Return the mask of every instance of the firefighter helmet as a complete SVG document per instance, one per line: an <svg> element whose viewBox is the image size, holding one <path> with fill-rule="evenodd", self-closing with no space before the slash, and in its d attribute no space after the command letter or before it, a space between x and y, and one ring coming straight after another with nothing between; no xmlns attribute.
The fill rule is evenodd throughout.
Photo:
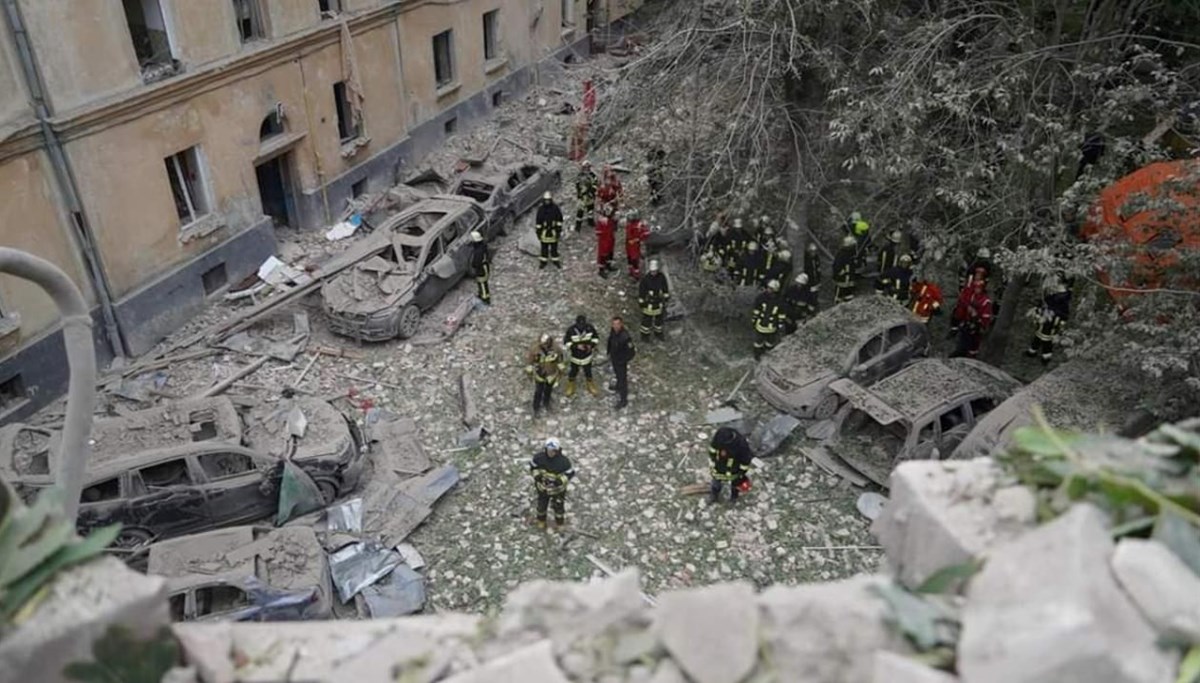
<svg viewBox="0 0 1200 683"><path fill-rule="evenodd" d="M542 197L543 201L547 202L552 201L552 193L549 191L545 191Z"/></svg>
<svg viewBox="0 0 1200 683"><path fill-rule="evenodd" d="M809 280L807 273L800 273L795 276L794 281L797 284L803 286L808 284Z"/></svg>
<svg viewBox="0 0 1200 683"><path fill-rule="evenodd" d="M819 249L815 241L809 241L805 250L811 252L815 252Z"/></svg>
<svg viewBox="0 0 1200 683"><path fill-rule="evenodd" d="M850 235L848 235L843 238L842 243L844 247L854 247L857 243L854 237Z"/></svg>
<svg viewBox="0 0 1200 683"><path fill-rule="evenodd" d="M850 221L857 222L862 220L862 214L858 211L853 211L850 215Z"/></svg>
<svg viewBox="0 0 1200 683"><path fill-rule="evenodd" d="M899 264L910 265L912 262L912 256L908 254L904 254L899 257Z"/></svg>
<svg viewBox="0 0 1200 683"><path fill-rule="evenodd" d="M758 250L759 246L757 242L752 240L747 243L746 247L747 251L751 252L755 252Z"/></svg>
<svg viewBox="0 0 1200 683"><path fill-rule="evenodd" d="M977 258L987 259L991 257L991 251L986 247L980 247L977 252Z"/></svg>
<svg viewBox="0 0 1200 683"><path fill-rule="evenodd" d="M483 234L476 230L471 232L470 236L472 241L477 243L483 241Z"/></svg>
<svg viewBox="0 0 1200 683"><path fill-rule="evenodd" d="M591 167L591 163L589 160L585 159L581 162L581 167L585 169L590 169Z"/></svg>
<svg viewBox="0 0 1200 683"><path fill-rule="evenodd" d="M559 442L557 438L551 437L546 439L544 446L547 451L561 451L561 447Z"/></svg>
<svg viewBox="0 0 1200 683"><path fill-rule="evenodd" d="M778 280L774 279L767 282L766 287L769 291L774 292L778 292L780 288L780 284Z"/></svg>
<svg viewBox="0 0 1200 683"><path fill-rule="evenodd" d="M542 345L546 345L551 341L552 337L549 333L543 333L540 338L539 343Z"/></svg>
<svg viewBox="0 0 1200 683"><path fill-rule="evenodd" d="M898 229L891 231L889 238L891 242L897 243L901 242L903 237L902 232Z"/></svg>
<svg viewBox="0 0 1200 683"><path fill-rule="evenodd" d="M650 273L657 273L660 268L660 264L658 259L650 259L648 268Z"/></svg>
<svg viewBox="0 0 1200 683"><path fill-rule="evenodd" d="M790 261L791 257L791 253L790 250L784 249L779 251L777 255L781 260L786 261Z"/></svg>

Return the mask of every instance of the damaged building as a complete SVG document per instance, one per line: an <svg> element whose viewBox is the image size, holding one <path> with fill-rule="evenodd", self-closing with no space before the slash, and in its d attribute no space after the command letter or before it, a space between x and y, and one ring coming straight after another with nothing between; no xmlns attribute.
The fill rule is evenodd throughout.
<svg viewBox="0 0 1200 683"><path fill-rule="evenodd" d="M434 3L420 0L4 0L0 50L0 244L29 251L59 266L71 276L92 305L96 350L101 360L142 353L193 316L208 298L250 275L275 248L275 228L311 229L337 222L350 199L389 186L412 170L406 164L525 89L537 79L538 63L587 55L589 33L634 11L641 0L466 0ZM37 286L0 275L0 422L22 419L63 392L67 376L57 310Z"/></svg>

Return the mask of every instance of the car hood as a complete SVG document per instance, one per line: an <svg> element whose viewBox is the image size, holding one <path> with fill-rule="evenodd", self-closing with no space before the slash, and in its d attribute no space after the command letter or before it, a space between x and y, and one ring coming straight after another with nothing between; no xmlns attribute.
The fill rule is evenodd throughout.
<svg viewBox="0 0 1200 683"><path fill-rule="evenodd" d="M769 382L802 402L807 398L815 401L818 394L822 392L828 384L838 378L839 374L833 370L814 366L806 367L800 364L768 362L760 366L759 380Z"/></svg>
<svg viewBox="0 0 1200 683"><path fill-rule="evenodd" d="M322 286L321 293L324 304L332 312L346 314L371 314L393 307L410 297L415 283L416 272L410 264L398 265L376 256L351 267Z"/></svg>
<svg viewBox="0 0 1200 683"><path fill-rule="evenodd" d="M333 457L340 456L351 448L353 441L348 424L340 412L327 402L311 397L298 397L269 406L261 406L254 409L247 415L246 445L256 451L279 458L287 457L292 445L288 423L296 410L303 416L304 435L295 441L295 449L290 458L295 461L303 461L310 458Z"/></svg>

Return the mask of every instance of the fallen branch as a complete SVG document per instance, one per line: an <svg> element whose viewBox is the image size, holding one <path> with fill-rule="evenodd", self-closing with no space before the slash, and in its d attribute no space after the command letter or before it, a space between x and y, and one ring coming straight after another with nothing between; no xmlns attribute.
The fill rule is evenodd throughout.
<svg viewBox="0 0 1200 683"><path fill-rule="evenodd" d="M479 421L476 409L467 384L465 373L459 375L458 383L459 389L459 400L462 413L462 423L469 429L473 429L478 425Z"/></svg>
<svg viewBox="0 0 1200 683"><path fill-rule="evenodd" d="M212 397L224 392L236 382L241 379L252 374L265 365L271 358L268 356L263 356L257 360L243 367L230 377L211 387L201 394L200 398Z"/></svg>
<svg viewBox="0 0 1200 683"><path fill-rule="evenodd" d="M733 399L738 393L743 385L752 373L754 369L753 366L746 371L730 393L726 398L723 404L727 405L732 403Z"/></svg>
<svg viewBox="0 0 1200 683"><path fill-rule="evenodd" d="M300 374L292 384L292 388L298 387L315 364L320 357L320 354L314 353L310 361Z"/></svg>

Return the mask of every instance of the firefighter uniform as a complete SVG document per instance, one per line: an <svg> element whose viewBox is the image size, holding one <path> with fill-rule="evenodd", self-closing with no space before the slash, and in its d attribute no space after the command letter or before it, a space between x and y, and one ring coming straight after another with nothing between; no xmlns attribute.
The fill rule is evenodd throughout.
<svg viewBox="0 0 1200 683"><path fill-rule="evenodd" d="M615 246L615 221L613 217L603 210L595 221L595 230L597 238L597 262L598 272L601 277L606 277L613 268L612 263Z"/></svg>
<svg viewBox="0 0 1200 683"><path fill-rule="evenodd" d="M584 315L579 315L572 326L566 331L563 342L568 354L570 364L565 393L568 398L573 397L576 390L576 378L582 368L586 380L586 388L593 396L598 395L598 390L594 382L592 365L595 348L599 345L599 336L595 327L588 321Z"/></svg>
<svg viewBox="0 0 1200 683"><path fill-rule="evenodd" d="M911 256L903 255L896 265L892 266L882 273L878 283L878 290L880 294L902 304L906 304L910 291L912 279Z"/></svg>
<svg viewBox="0 0 1200 683"><path fill-rule="evenodd" d="M641 328L640 332L643 339L647 339L652 332L660 339L665 338L664 326L666 306L670 298L669 284L665 275L660 271L658 261L653 258L650 262L649 272L640 279L638 301L642 314Z"/></svg>
<svg viewBox="0 0 1200 683"><path fill-rule="evenodd" d="M737 275L739 284L743 286L755 286L761 284L766 268L766 261L765 254L753 240L747 243L741 259Z"/></svg>
<svg viewBox="0 0 1200 683"><path fill-rule="evenodd" d="M730 490L730 504L735 504L741 491L748 483L748 474L754 456L746 439L741 433L730 427L720 427L710 441L709 451L711 480L709 502L716 503L720 498L722 489L727 483Z"/></svg>
<svg viewBox="0 0 1200 683"><path fill-rule="evenodd" d="M986 279L972 277L967 287L962 290L955 308L954 315L958 338L956 349L950 356L976 358L984 335L991 325L993 318L993 303L986 290Z"/></svg>
<svg viewBox="0 0 1200 683"><path fill-rule="evenodd" d="M704 270L711 273L719 271L725 263L726 255L730 242L730 234L727 227L715 221L710 225L708 240L702 254L701 263Z"/></svg>
<svg viewBox="0 0 1200 683"><path fill-rule="evenodd" d="M857 272L855 267L856 259L856 247L852 237L847 237L835 257L833 264L833 281L835 286L834 303L840 303L854 299L857 284Z"/></svg>
<svg viewBox="0 0 1200 683"><path fill-rule="evenodd" d="M645 222L641 220L639 214L634 210L625 226L625 247L629 271L629 275L635 279L640 278L641 274L640 268L641 264L643 245L649 234L649 230Z"/></svg>
<svg viewBox="0 0 1200 683"><path fill-rule="evenodd" d="M569 459L562 452L557 439L548 439L543 449L536 452L529 462L528 467L534 482L536 497L536 524L539 529L546 529L548 509L553 507L556 525L560 528L566 524L565 499L569 483L575 475L575 471Z"/></svg>
<svg viewBox="0 0 1200 683"><path fill-rule="evenodd" d="M870 243L870 224L864 220L858 211L853 211L847 220L846 226L847 235L853 238L855 247L854 257L854 270L860 270L864 264Z"/></svg>
<svg viewBox="0 0 1200 683"><path fill-rule="evenodd" d="M803 271L807 276L808 284L814 292L819 292L822 277L820 255L817 244L810 241L806 248L803 261Z"/></svg>
<svg viewBox="0 0 1200 683"><path fill-rule="evenodd" d="M754 328L756 335L754 345L754 356L757 360L767 351L773 348L777 343L780 329L786 321L784 302L779 292L780 286L778 281L773 280L768 283L767 288L756 297L752 315Z"/></svg>
<svg viewBox="0 0 1200 683"><path fill-rule="evenodd" d="M944 301L940 288L936 283L926 280L913 281L910 290L909 309L924 323L928 323L932 315L940 315Z"/></svg>
<svg viewBox="0 0 1200 683"><path fill-rule="evenodd" d="M584 161L575 182L577 205L574 230L579 230L585 220L589 226L594 225L594 220L598 180L589 162Z"/></svg>
<svg viewBox="0 0 1200 683"><path fill-rule="evenodd" d="M530 350L527 354L527 364L525 368L526 373L534 380L535 388L533 406L533 413L536 418L543 407L549 410L553 390L565 369L564 355L561 349L549 334L544 334L539 341Z"/></svg>
<svg viewBox="0 0 1200 683"><path fill-rule="evenodd" d="M750 241L750 235L745 231L741 218L734 218L733 226L729 233L728 245L724 255L726 267L731 275L737 276L747 246Z"/></svg>
<svg viewBox="0 0 1200 683"><path fill-rule="evenodd" d="M887 274L894 268L899 265L899 261L902 254L901 244L903 236L899 230L895 230L889 236L888 241L879 252L876 275L875 290L880 293L885 293L888 286L885 280L889 279ZM906 296L907 285L904 291Z"/></svg>
<svg viewBox="0 0 1200 683"><path fill-rule="evenodd" d="M538 208L535 219L536 232L540 243L540 268L544 268L551 263L561 269L562 265L559 253L559 242L562 232L563 215L560 208L555 204L549 192L543 196L543 202Z"/></svg>
<svg viewBox="0 0 1200 683"><path fill-rule="evenodd" d="M481 233L476 231L471 234L473 240L470 264L472 274L477 282L477 296L485 304L490 305L491 301L489 282L491 265L489 248Z"/></svg>
<svg viewBox="0 0 1200 683"><path fill-rule="evenodd" d="M767 252L767 264L763 278L764 281L776 280L782 283L790 281L792 277L792 271L793 267L791 257L791 252L786 249L782 249L775 253Z"/></svg>
<svg viewBox="0 0 1200 683"><path fill-rule="evenodd" d="M1026 352L1027 356L1040 358L1043 364L1048 364L1052 358L1055 341L1065 326L1069 314L1072 295L1069 289L1061 283L1057 283L1045 292L1034 322L1034 335Z"/></svg>
<svg viewBox="0 0 1200 683"><path fill-rule="evenodd" d="M817 294L810 285L806 274L800 272L784 292L785 312L785 320L782 331L785 335L795 332L799 324L817 312Z"/></svg>

